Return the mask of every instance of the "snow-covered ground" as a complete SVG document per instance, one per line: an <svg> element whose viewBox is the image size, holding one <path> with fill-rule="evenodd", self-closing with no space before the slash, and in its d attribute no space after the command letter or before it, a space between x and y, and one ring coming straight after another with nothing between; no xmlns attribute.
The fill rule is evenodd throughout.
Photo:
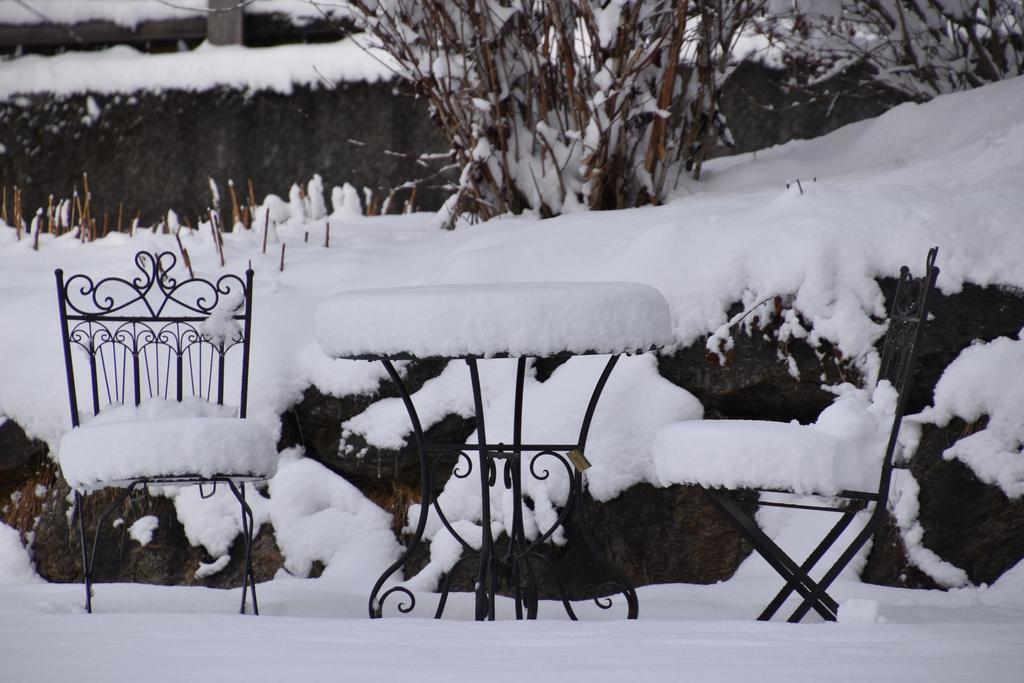
<svg viewBox="0 0 1024 683"><path fill-rule="evenodd" d="M830 341L869 371L876 362L871 345L882 334L883 298L874 278L895 275L904 262L920 273L928 246L939 245L939 289L950 294L967 282L1024 288L1024 78L919 105L906 105L823 138L708 163L704 181L680 183L675 199L662 207L603 213L579 213L543 221L525 215L442 232L430 215L357 218L340 190L330 217L313 191L308 203L267 200L276 222L264 255L262 229L225 234L226 270L239 273L251 260L256 276L250 416L271 429L308 384L339 395L373 390L383 373L368 363L329 360L315 343L314 310L330 294L359 288L520 281L634 281L654 286L669 302L674 340L685 345L711 335L713 351L727 348L735 327L767 314L776 295L785 301L783 335ZM350 486L292 450L284 456L267 498L252 496L258 523L272 521L289 570L302 576L316 559L329 565L321 580L281 576L261 587L262 617L233 616L238 593L191 588L100 585L95 616L81 615L81 587L34 583L17 540L0 533L0 600L0 651L13 680L106 679L121 665L154 680L181 680L202 674L253 679L400 678L447 681L477 678L493 663L493 679L620 680L625 677L786 680L1019 680L1024 666L1024 568L1020 565L992 587L965 586L946 592L907 591L864 585L850 571L835 585L844 616L841 624L766 625L749 622L776 585L760 559L749 559L732 580L713 586L663 586L642 588L640 623L609 622L581 607L590 623L566 624L558 609L544 609L541 623L481 625L407 618L370 622L363 617L369 584L397 552L386 516ZM173 237L145 229L83 245L70 236L42 236L38 252L10 228L0 229L0 412L55 448L69 426L51 270L128 274L137 249L178 249ZM989 426L948 457L957 457L1012 496L1021 496L1024 407L1013 379L1024 374L1024 341L1008 338L966 350L939 386L935 407L920 418L937 422L992 414ZM613 375L591 431L589 484L596 498L608 499L641 480L659 483L650 446L655 431L671 421L701 417L695 398L661 378L651 356L624 359ZM601 360L581 358L559 367L547 382L527 382L526 438L548 437L578 420L576 394L589 390ZM191 541L220 556L237 530L227 506L200 504L182 492L175 504ZM963 574L921 547L914 481L897 487L899 522L914 561L946 585L964 585ZM471 410L464 366L452 365L416 396L426 422ZM408 435L408 421L399 403L385 399L344 425L377 446L393 447ZM442 497L458 524L480 526L478 491L454 478ZM211 236L206 228L180 234L199 276L221 272ZM492 416L509 404L512 384L506 361L494 361L482 378ZM786 548L807 544L811 527L774 511L759 520ZM553 481L531 484L539 518L564 496ZM750 314L731 325L725 310L738 300ZM490 522L500 531L509 508L495 504ZM495 417L487 432L496 440L512 428ZM456 596L453 617L471 615L469 600ZM428 574L435 576L449 559L436 556ZM285 271L277 270L282 242L287 244ZM330 248L322 245L330 221Z"/></svg>
<svg viewBox="0 0 1024 683"><path fill-rule="evenodd" d="M97 587L97 613L81 614L81 586L45 584L0 585L0 647L5 681L110 681L128 673L152 682L214 679L248 681L392 681L413 679L424 683L470 681L785 681L789 683L907 681L1019 683L1024 660L1024 577L1019 569L988 589L962 589L947 593L890 589L843 581L835 589L851 617L837 624L766 624L753 621L758 605L774 586L767 577L743 571L735 579L713 586L668 585L640 588L641 618L633 623L581 607L581 622L568 622L557 605L543 605L540 621L511 621L511 604L501 601L497 623L472 622L472 601L464 594L454 596L445 620L399 618L370 621L365 615L365 597L324 580L279 579L260 586L261 616L237 615L238 593L195 588L103 584Z"/></svg>

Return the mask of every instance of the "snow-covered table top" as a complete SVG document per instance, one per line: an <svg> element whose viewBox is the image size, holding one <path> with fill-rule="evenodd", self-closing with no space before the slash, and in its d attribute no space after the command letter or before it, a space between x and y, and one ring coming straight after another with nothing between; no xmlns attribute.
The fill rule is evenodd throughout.
<svg viewBox="0 0 1024 683"><path fill-rule="evenodd" d="M322 302L316 312L317 340L324 353L335 358L389 357L394 358L526 356L542 357L568 353L638 353L666 345L672 342L671 319L668 304L660 292L651 286L632 282L534 282L514 283L463 284L354 290L331 297Z"/></svg>

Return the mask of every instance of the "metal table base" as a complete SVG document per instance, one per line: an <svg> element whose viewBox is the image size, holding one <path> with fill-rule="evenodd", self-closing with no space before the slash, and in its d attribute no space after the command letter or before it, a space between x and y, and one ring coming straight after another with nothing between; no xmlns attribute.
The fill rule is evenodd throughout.
<svg viewBox="0 0 1024 683"><path fill-rule="evenodd" d="M590 397L577 442L565 444L524 444L522 438L523 399L527 357L518 357L517 366L512 444L488 443L477 357L464 358L469 368L474 401L478 444L428 443L412 398L391 357L378 357L399 392L411 422L421 469L421 508L413 538L399 559L389 566L376 581L369 597L369 613L372 618L382 617L389 598L395 597L397 612L410 614L416 607L416 594L401 584L384 590L385 583L401 569L421 544L429 515L433 513L462 547L462 555L443 580L435 618L442 617L455 574L467 563L476 562L477 570L474 586L476 620L495 620L495 597L505 589L514 601L516 619L536 619L538 612L538 575L545 571L553 578L561 603L570 619L577 619L563 580L552 560L539 551L560 526L565 528L570 522L596 563L608 577L592 600L603 609L612 609L615 595L621 595L626 601L627 618L635 619L639 613L635 588L601 550L587 520L585 505L588 496L584 470L589 466L584 455L589 429L601 394L619 356L610 356ZM481 544L477 550L451 525L432 489L431 457L437 454L457 454L460 460L452 475L463 479L473 474L474 464L466 451L478 453L477 473L481 495ZM552 457L566 470L570 483L569 495L554 524L531 539L525 534L523 518L523 469L536 479L546 479L550 474L545 467L538 468L539 458ZM491 487L498 483L499 469L503 486L511 491L513 500L512 523L507 548L497 548L490 525Z"/></svg>

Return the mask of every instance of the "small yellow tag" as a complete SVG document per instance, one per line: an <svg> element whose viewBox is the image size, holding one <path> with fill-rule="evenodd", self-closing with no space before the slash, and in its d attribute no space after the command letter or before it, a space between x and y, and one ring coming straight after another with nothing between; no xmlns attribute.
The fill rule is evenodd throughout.
<svg viewBox="0 0 1024 683"><path fill-rule="evenodd" d="M575 468L580 472L585 471L591 467L591 464L580 449L573 449L567 454L569 459Z"/></svg>

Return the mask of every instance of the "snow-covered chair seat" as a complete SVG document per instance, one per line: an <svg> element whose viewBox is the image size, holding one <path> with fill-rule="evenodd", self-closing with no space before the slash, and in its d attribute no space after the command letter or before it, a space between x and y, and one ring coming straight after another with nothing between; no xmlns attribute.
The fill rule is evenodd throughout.
<svg viewBox="0 0 1024 683"><path fill-rule="evenodd" d="M267 480L276 472L277 456L274 436L263 425L232 415L236 410L198 400L181 403L152 398L138 407L125 406L106 411L64 435L59 445L59 460L64 477L73 489L92 489L107 486L126 486L136 481L159 482L206 480L219 477L239 482Z"/></svg>
<svg viewBox="0 0 1024 683"><path fill-rule="evenodd" d="M691 484L714 489L748 489L789 492L804 495L836 496L845 491L868 491L876 489L896 399L895 391L887 381L877 387L873 401L867 402L865 392L851 392L839 398L820 415L816 423L809 425L754 420L696 420L673 423L661 429L655 436L653 447L656 476L662 484Z"/></svg>
<svg viewBox="0 0 1024 683"><path fill-rule="evenodd" d="M927 315L929 295L939 272L935 264L937 248L928 252L925 274L915 279L904 265L890 304L889 326L881 355L877 382L869 402L867 392L850 387L810 425L730 420L681 422L663 427L655 437L653 448L656 475L663 485L692 484L701 486L717 509L786 582L758 617L769 620L795 591L802 600L788 621L799 621L811 609L827 620L836 620L839 606L827 589L884 521L901 422L910 391L915 351ZM840 515L838 520L806 559L796 561L761 529L747 506L778 506ZM811 579L811 570L842 537L857 515L870 506L865 525L846 544L833 564L818 578ZM745 506L727 491L736 489L828 497L833 500L810 500L783 495L749 497Z"/></svg>
<svg viewBox="0 0 1024 683"><path fill-rule="evenodd" d="M549 356L564 353L623 353L642 352L671 343L671 318L667 302L656 288L633 282L525 282L517 283L461 284L386 288L349 291L326 299L316 310L317 338L321 349L330 357L442 357Z"/></svg>

